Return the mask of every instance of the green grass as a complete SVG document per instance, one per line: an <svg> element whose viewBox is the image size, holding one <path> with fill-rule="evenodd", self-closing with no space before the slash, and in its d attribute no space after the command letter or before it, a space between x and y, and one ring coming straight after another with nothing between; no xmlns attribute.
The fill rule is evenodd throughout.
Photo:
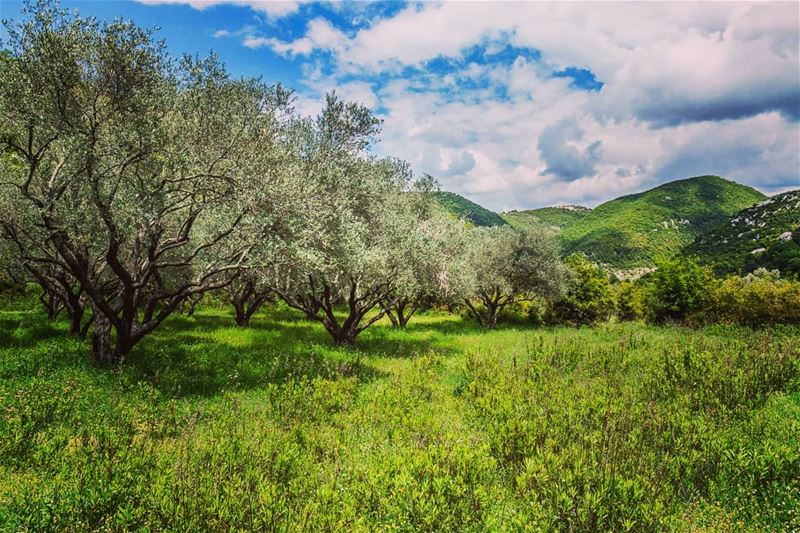
<svg viewBox="0 0 800 533"><path fill-rule="evenodd" d="M194 317L175 317L140 345L122 367L110 371L90 365L86 343L68 338L62 323L48 323L36 312L17 307L0 312L0 529L8 531L87 530L401 530L405 531L594 530L792 530L800 527L800 396L799 329L783 328L759 331L724 326L698 330L613 323L590 329L536 329L520 323L487 332L455 315L428 313L415 318L404 332L382 324L365 332L352 352L332 347L321 328L278 306L258 314L249 330L236 329L228 311L205 307Z"/></svg>

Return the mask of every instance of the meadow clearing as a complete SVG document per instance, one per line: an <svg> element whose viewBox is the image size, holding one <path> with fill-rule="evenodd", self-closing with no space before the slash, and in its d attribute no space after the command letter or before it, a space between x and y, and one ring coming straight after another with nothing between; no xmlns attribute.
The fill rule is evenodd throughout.
<svg viewBox="0 0 800 533"><path fill-rule="evenodd" d="M236 328L228 308L205 306L190 317L177 315L139 345L126 362L111 370L92 364L86 342L68 336L66 321L49 323L33 302L7 305L0 316L0 519L3 531L154 530L395 530L399 531L796 530L800 525L800 337L798 328L784 327L755 331L730 325L693 329L614 322L592 328L538 328L514 322L486 332L460 316L434 312L419 315L403 330L382 322L363 333L356 348L334 348L323 328L283 306L271 306L255 316L249 328Z"/></svg>

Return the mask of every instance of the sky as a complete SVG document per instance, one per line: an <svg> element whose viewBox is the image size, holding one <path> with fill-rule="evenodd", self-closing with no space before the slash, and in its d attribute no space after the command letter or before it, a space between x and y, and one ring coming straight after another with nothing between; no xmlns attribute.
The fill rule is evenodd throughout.
<svg viewBox="0 0 800 533"><path fill-rule="evenodd" d="M214 49L236 76L261 76L267 82L280 82L297 90L297 110L315 115L328 91L369 106L384 121L380 140L374 149L377 156L392 155L409 161L415 172L433 174L445 190L455 191L495 211L563 204L592 205L676 179L714 173L770 194L800 187L800 3L646 2L638 3L406 2L272 2L241 0L123 0L117 1L63 1L62 5L102 19L127 18L145 27L156 27L172 54L205 54ZM21 2L0 0L2 18L19 19Z"/></svg>

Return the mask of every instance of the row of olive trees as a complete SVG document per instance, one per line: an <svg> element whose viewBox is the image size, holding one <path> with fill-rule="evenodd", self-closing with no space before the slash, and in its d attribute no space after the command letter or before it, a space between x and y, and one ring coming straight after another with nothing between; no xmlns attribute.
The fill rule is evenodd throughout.
<svg viewBox="0 0 800 533"><path fill-rule="evenodd" d="M172 59L150 33L126 22L101 23L62 11L54 4L42 2L29 7L24 23L5 23L9 37L0 61L0 231L9 261L8 270L39 284L51 315L66 311L74 334L91 333L93 355L98 362L116 363L172 313L210 291L224 291L244 326L263 303L277 297L324 326L336 344L352 344L360 333L385 316L403 326L416 310L433 301L464 302L483 325L494 326L503 307L533 296L557 294L565 276L553 244L534 234L505 229L471 230L440 211L431 194L433 179L413 180L406 164L370 155L381 122L366 108L328 95L320 115L312 119L295 113L291 91L256 79L233 79L216 57Z"/></svg>

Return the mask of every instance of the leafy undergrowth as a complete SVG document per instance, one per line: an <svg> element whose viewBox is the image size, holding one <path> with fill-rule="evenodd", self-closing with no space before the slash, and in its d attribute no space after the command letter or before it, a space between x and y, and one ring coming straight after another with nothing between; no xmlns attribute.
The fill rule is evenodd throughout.
<svg viewBox="0 0 800 533"><path fill-rule="evenodd" d="M795 530L799 528L800 470L800 331L794 329L750 330L725 326L696 331L618 323L590 329L535 329L519 326L484 333L458 317L432 313L416 318L405 332L382 325L364 333L354 352L331 348L322 329L278 307L259 315L250 329L235 329L228 313L207 307L194 317L176 317L140 345L122 367L109 371L91 366L85 343L69 339L62 323L51 324L31 311L2 311L0 324L0 526L7 531L160 530L360 530L449 531L537 530Z"/></svg>

